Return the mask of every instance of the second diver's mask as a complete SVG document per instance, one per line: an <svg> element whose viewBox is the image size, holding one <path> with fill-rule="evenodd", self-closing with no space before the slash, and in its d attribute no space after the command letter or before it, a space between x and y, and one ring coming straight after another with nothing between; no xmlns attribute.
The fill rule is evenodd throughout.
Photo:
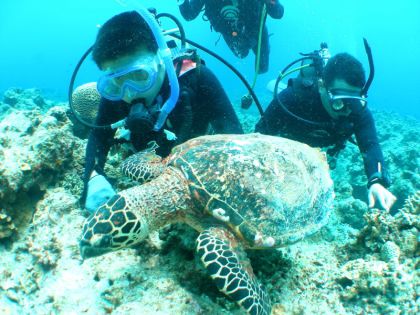
<svg viewBox="0 0 420 315"><path fill-rule="evenodd" d="M367 104L367 98L360 94L360 92L344 89L332 89L328 91L328 95L330 104L333 111L337 112L341 112L349 110L353 113L358 113L365 109Z"/></svg>
<svg viewBox="0 0 420 315"><path fill-rule="evenodd" d="M131 64L111 72L107 73L100 78L97 83L97 88L100 94L105 98L112 101L122 100L125 96L134 99L143 97L154 87L158 80L159 68L162 64L162 61L158 55L150 55L146 56L143 56L135 61Z"/></svg>
<svg viewBox="0 0 420 315"><path fill-rule="evenodd" d="M285 67L278 76L274 89L274 97L286 113L296 119L309 125L326 128L330 126L330 122L322 122L312 121L299 116L291 111L281 102L278 91L278 88L282 79L293 72L312 66L315 68L315 73L319 78L322 74L323 68L330 56L326 43L321 43L321 49L313 53L303 54L303 57L294 61ZM328 100L333 111L338 112L346 112L346 109L350 109L351 112L356 113L360 112L366 108L368 91L373 80L375 71L371 49L366 39L363 38L364 45L369 63L369 76L361 91L354 91L333 89L327 90L329 99ZM307 59L313 59L313 63L304 64L295 69L288 70L294 65ZM313 74L314 70L310 70L309 73Z"/></svg>

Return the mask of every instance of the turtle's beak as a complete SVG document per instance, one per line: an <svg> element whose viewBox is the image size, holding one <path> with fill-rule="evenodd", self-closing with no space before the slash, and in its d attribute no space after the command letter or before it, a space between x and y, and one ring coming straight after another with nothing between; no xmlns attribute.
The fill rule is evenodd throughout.
<svg viewBox="0 0 420 315"><path fill-rule="evenodd" d="M112 249L105 245L108 245L110 241L110 237L105 235L106 236L103 236L99 242L91 243L91 242L84 239L81 239L80 244L79 242L80 253L82 257L83 260L94 257L100 256L109 252L113 250Z"/></svg>

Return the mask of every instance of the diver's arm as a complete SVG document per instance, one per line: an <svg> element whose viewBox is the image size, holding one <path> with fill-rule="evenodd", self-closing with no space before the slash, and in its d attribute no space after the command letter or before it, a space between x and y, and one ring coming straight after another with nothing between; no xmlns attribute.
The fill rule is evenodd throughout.
<svg viewBox="0 0 420 315"><path fill-rule="evenodd" d="M282 6L278 0L265 0L265 2L267 6L267 12L269 16L275 19L280 19L283 17L284 13L284 7Z"/></svg>
<svg viewBox="0 0 420 315"><path fill-rule="evenodd" d="M395 202L397 198L386 188L391 184L384 162L382 152L380 148L372 115L370 111L367 108L361 115L355 126L357 141L364 160L365 170L368 177L368 205L370 209L377 204L388 212Z"/></svg>
<svg viewBox="0 0 420 315"><path fill-rule="evenodd" d="M86 149L85 166L85 171L84 176L85 180L90 178L92 171L95 170L100 174L104 174L104 166L106 161L107 155L114 140L115 130L113 129L92 129L89 136ZM116 106L107 106L107 104L111 102L102 98L100 103L96 120L96 125L106 125L115 122L115 113L110 112Z"/></svg>
<svg viewBox="0 0 420 315"><path fill-rule="evenodd" d="M86 149L84 174L83 178L84 184L84 188L80 200L81 204L85 204L88 191L88 184L89 180L97 175L105 175L104 171L104 167L108 153L113 142L113 137L115 133L115 130L109 129L92 129L89 135L88 141ZM109 117L116 117L109 112L109 109L113 106L104 106L109 102L102 98L100 103L96 120L96 125L104 125L112 123Z"/></svg>
<svg viewBox="0 0 420 315"><path fill-rule="evenodd" d="M243 130L235 111L227 95L221 84L212 71L202 64L199 70L200 71L199 78L199 94L204 102L204 106L208 109L210 117L210 122L213 128L216 133L223 133L242 134Z"/></svg>
<svg viewBox="0 0 420 315"><path fill-rule="evenodd" d="M255 127L255 131L263 134L272 135L277 135L280 133L281 129L285 127L287 118L285 113L278 102L277 99L273 99L269 105L264 112L262 116L258 122ZM291 88L287 88L281 92L278 97L282 102L289 105L292 101Z"/></svg>
<svg viewBox="0 0 420 315"><path fill-rule="evenodd" d="M355 122L355 133L358 145L364 161L365 172L368 179L368 188L375 183L378 183L385 187L389 187L391 183L384 161L382 151L380 147L374 122L372 115L369 109L365 109Z"/></svg>
<svg viewBox="0 0 420 315"><path fill-rule="evenodd" d="M106 161L107 155L111 146L111 141L109 141L108 136L113 139L112 134L106 136L107 132L95 130L92 130L90 134L88 139L88 143L86 148L85 169L85 179L89 179L93 170L95 170L100 174L104 174L104 166Z"/></svg>
<svg viewBox="0 0 420 315"><path fill-rule="evenodd" d="M184 2L179 5L180 12L184 19L188 21L194 20L199 14L203 8L204 6L204 0L185 0Z"/></svg>

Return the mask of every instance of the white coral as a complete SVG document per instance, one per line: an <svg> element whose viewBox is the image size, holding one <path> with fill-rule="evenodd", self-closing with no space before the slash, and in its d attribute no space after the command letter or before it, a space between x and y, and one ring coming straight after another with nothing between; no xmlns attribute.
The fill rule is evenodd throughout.
<svg viewBox="0 0 420 315"><path fill-rule="evenodd" d="M16 230L16 228L13 222L12 223L12 218L2 209L0 209L0 239L6 238L11 236Z"/></svg>
<svg viewBox="0 0 420 315"><path fill-rule="evenodd" d="M401 253L401 251L398 245L391 241L388 241L382 246L381 251L381 256L384 261L390 263L390 265L394 266L398 266L399 264L399 260Z"/></svg>
<svg viewBox="0 0 420 315"><path fill-rule="evenodd" d="M101 96L97 90L96 82L91 82L82 85L78 87L73 91L72 96L72 101L74 110L86 120L93 123L97 115L97 111L99 104Z"/></svg>
<svg viewBox="0 0 420 315"><path fill-rule="evenodd" d="M403 208L401 211L406 213L410 213L414 215L416 215L420 214L420 191L416 191L416 193L405 200L405 202Z"/></svg>

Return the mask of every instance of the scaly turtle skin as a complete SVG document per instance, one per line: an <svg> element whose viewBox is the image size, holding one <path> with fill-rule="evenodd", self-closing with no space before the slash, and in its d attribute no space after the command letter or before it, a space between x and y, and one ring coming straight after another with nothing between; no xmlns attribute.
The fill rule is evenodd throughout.
<svg viewBox="0 0 420 315"><path fill-rule="evenodd" d="M197 240L197 253L220 291L232 298L250 314L270 314L271 306L268 296L254 275L244 248L270 248L288 245L318 231L328 220L334 196L333 187L325 157L321 152L304 144L282 138L255 134L242 135L215 135L196 138L174 148L170 156L162 162L155 154L153 147L129 158L123 165L123 172L144 183L138 186L122 191L111 199L88 218L84 226L80 246L82 258L93 257L138 243L144 239L152 232L172 222L185 222L201 232Z"/></svg>

